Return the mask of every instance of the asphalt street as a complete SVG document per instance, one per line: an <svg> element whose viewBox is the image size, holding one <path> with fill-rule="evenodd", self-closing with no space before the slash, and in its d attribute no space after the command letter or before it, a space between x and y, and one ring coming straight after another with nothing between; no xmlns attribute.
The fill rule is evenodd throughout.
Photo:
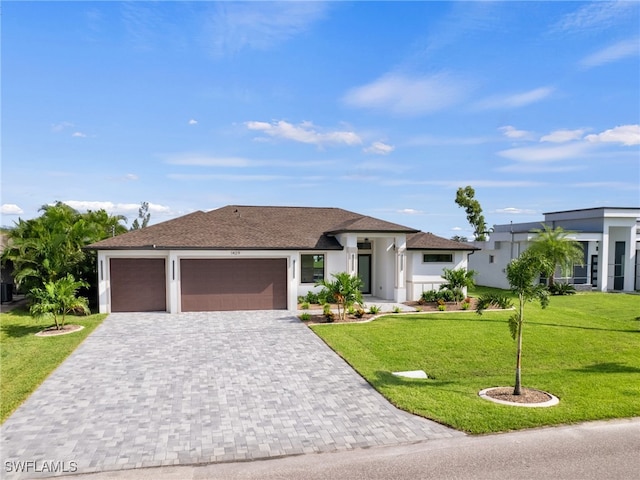
<svg viewBox="0 0 640 480"><path fill-rule="evenodd" d="M123 479L148 480L218 480L253 479L270 480L303 479L307 480L362 479L372 480L417 479L517 479L604 480L640 479L640 418L601 422L593 422L570 426L550 427L509 433L481 436L470 436L432 440L402 446L380 447L332 453L312 454L249 462L226 463L197 466L164 467L73 476L74 480L119 480Z"/></svg>

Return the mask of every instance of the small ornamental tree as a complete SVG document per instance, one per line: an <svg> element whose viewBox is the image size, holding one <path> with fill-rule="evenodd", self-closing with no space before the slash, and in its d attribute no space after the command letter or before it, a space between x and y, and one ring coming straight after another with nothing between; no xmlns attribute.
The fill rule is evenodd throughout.
<svg viewBox="0 0 640 480"><path fill-rule="evenodd" d="M77 297L77 292L79 288L88 286L85 281L76 281L72 275L68 274L67 276L57 280L46 282L43 288L35 288L30 292L29 297L31 301L30 313L34 318L52 317L58 331L64 327L66 315L73 313L81 313L86 315L90 314L87 299L83 297Z"/></svg>
<svg viewBox="0 0 640 480"><path fill-rule="evenodd" d="M361 291L362 285L362 281L359 277L350 275L348 272L341 272L336 274L332 274L333 281L322 280L315 285L322 286L326 297L333 297L336 301L338 305L338 315L341 320L345 320L347 310L354 305L362 303L362 295Z"/></svg>
<svg viewBox="0 0 640 480"><path fill-rule="evenodd" d="M548 290L543 285L536 282L541 272L548 270L549 262L548 258L533 255L528 249L518 258L511 261L507 266L506 271L507 279L513 292L518 295L518 306L516 311L509 319L508 324L512 338L517 341L516 358L515 383L513 395L521 395L521 364L522 350L523 328L525 319L524 314L525 304L535 300L539 301L542 308L547 308L549 301ZM476 312L482 314L482 308L481 304Z"/></svg>

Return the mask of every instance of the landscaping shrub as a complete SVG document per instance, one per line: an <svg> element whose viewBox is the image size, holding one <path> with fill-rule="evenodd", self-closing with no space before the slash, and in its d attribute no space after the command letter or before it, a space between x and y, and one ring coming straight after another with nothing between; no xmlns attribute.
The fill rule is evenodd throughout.
<svg viewBox="0 0 640 480"><path fill-rule="evenodd" d="M481 313L485 309L492 307L496 308L505 309L511 308L513 305L512 300L508 296L504 294L490 293L491 294L486 294L479 297L476 308L476 312Z"/></svg>
<svg viewBox="0 0 640 480"><path fill-rule="evenodd" d="M553 295L572 295L576 293L576 289L573 285L566 283L555 283L549 286L549 292Z"/></svg>

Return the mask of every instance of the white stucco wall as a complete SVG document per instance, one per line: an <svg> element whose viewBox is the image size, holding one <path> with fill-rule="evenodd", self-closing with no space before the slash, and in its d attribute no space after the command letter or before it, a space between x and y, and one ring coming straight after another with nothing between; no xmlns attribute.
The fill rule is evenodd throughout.
<svg viewBox="0 0 640 480"><path fill-rule="evenodd" d="M446 250L438 251L431 251L409 250L407 260L407 300L416 301L420 299L422 292L430 290L438 290L444 281L441 275L445 268L454 270L462 268L467 268L468 264L467 258L469 251L450 251ZM424 263L423 258L424 253L447 254L452 254L452 262Z"/></svg>

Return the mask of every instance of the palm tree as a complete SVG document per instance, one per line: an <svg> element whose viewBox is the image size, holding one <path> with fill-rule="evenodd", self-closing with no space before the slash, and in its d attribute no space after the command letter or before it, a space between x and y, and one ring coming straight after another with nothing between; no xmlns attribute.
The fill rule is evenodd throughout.
<svg viewBox="0 0 640 480"><path fill-rule="evenodd" d="M41 206L42 216L25 221L19 219L14 228L8 232L9 244L2 256L2 262L12 261L14 272L14 277L19 288L25 291L44 287L45 283L59 279L71 274L76 278L91 280L95 278L95 253L86 251L82 248L89 244L128 231L120 222L125 217L108 215L104 210L92 211L82 214L62 202L57 202L52 205Z"/></svg>
<svg viewBox="0 0 640 480"><path fill-rule="evenodd" d="M518 309L509 319L508 324L512 338L517 341L516 358L515 382L513 395L521 395L521 368L524 316L524 308L526 303L536 300L540 302L542 308L547 308L549 301L549 292L544 286L534 281L541 271L546 271L549 267L549 260L545 257L539 256L527 250L518 258L511 261L506 267L506 275L512 291L518 295ZM483 310L487 305L481 301L478 305L477 313L481 315Z"/></svg>
<svg viewBox="0 0 640 480"><path fill-rule="evenodd" d="M357 303L362 304L362 294L360 289L362 288L362 280L357 276L353 276L346 272L342 272L335 274L331 274L335 281L322 280L315 285L324 287L326 293L336 299L338 306L338 315L341 320L345 319L347 309Z"/></svg>
<svg viewBox="0 0 640 480"><path fill-rule="evenodd" d="M532 254L546 258L548 260L546 270L541 271L548 279L548 286L551 287L554 282L554 273L559 266L563 276L568 276L574 265L584 265L584 254L582 244L574 239L567 237L574 232L565 231L562 227L553 228L543 223L543 229L537 229L533 231L537 234L528 250Z"/></svg>
<svg viewBox="0 0 640 480"><path fill-rule="evenodd" d="M29 295L31 302L30 313L34 318L53 317L57 330L61 330L64 326L66 315L73 313L77 313L90 314L87 299L83 297L77 297L77 292L80 287L86 287L88 283L81 281L76 281L73 276L69 274L63 278L45 283L44 288L33 288Z"/></svg>

